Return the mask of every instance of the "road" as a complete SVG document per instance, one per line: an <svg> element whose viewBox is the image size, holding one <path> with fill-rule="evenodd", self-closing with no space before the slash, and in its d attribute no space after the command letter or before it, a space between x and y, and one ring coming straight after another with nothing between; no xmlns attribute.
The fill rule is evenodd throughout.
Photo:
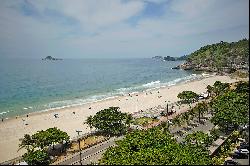
<svg viewBox="0 0 250 166"><path fill-rule="evenodd" d="M92 162L97 162L99 158L100 159L102 155L107 149L108 148L112 146L115 146L115 141L120 140L124 138L124 136L120 136L122 137L113 137L106 141L102 143L98 144L94 146L81 151L81 153L82 165L86 165L91 163ZM80 165L80 154L79 152L73 155L74 156L69 157L62 161L56 164L57 165Z"/></svg>

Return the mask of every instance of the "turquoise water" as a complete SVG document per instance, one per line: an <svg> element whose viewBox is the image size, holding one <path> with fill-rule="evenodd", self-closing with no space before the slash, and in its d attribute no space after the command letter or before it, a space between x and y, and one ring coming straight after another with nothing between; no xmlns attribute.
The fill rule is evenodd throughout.
<svg viewBox="0 0 250 166"><path fill-rule="evenodd" d="M168 62L158 61L151 59L83 59L79 60L67 59L60 61L46 61L30 59L18 59L6 60L0 60L0 117L4 118L44 110L66 106L82 104L104 99L109 97L122 95L131 92L140 91L157 87L173 85L179 82L197 78L189 71L177 70L173 70L170 68L182 63L181 61L175 62Z"/></svg>

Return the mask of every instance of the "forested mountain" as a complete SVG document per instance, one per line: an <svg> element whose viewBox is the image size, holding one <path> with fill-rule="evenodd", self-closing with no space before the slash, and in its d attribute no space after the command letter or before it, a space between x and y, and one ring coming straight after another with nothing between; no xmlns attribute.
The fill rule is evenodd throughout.
<svg viewBox="0 0 250 166"><path fill-rule="evenodd" d="M228 70L228 71L240 69L244 69L248 70L249 68L249 39L243 39L236 42L232 42L230 43L222 41L219 43L214 44L205 46L200 48L200 49L186 56L186 61L184 64L180 65L180 68L185 69L203 70L210 71L223 71Z"/></svg>

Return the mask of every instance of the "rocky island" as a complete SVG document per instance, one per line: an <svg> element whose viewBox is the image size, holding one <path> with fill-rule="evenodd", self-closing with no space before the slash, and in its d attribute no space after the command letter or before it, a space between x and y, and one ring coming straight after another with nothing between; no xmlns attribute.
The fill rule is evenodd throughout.
<svg viewBox="0 0 250 166"><path fill-rule="evenodd" d="M63 60L59 58L54 58L51 56L46 56L48 57L41 59L44 60Z"/></svg>

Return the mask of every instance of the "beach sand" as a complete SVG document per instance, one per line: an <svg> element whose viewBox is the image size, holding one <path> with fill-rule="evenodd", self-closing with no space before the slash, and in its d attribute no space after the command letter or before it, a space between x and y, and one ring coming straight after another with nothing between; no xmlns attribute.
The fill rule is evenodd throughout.
<svg viewBox="0 0 250 166"><path fill-rule="evenodd" d="M190 90L199 93L206 92L206 85L212 85L216 81L227 82L229 83L237 81L227 76L212 76L201 80L197 80L172 86L159 89L153 90L149 92L141 92L136 94L132 94L132 97L128 96L123 96L97 102L80 106L66 108L45 112L35 113L28 116L24 115L17 118L13 118L0 122L0 162L15 158L25 153L24 149L17 152L18 148L19 140L21 138L26 134L33 134L37 131L41 130L45 130L51 127L57 127L62 130L67 132L71 138L78 136L76 130L82 130L82 133L86 133L90 131L90 129L87 125L83 123L89 115L93 115L97 112L103 109L107 108L111 106L118 106L122 112L132 113L138 111L148 109L160 105L164 105L167 103L164 101L169 101L172 103L178 101L177 94L185 90ZM58 118L55 118L54 114L58 114ZM26 122L29 125L25 125ZM162 96L160 98L157 96Z"/></svg>

